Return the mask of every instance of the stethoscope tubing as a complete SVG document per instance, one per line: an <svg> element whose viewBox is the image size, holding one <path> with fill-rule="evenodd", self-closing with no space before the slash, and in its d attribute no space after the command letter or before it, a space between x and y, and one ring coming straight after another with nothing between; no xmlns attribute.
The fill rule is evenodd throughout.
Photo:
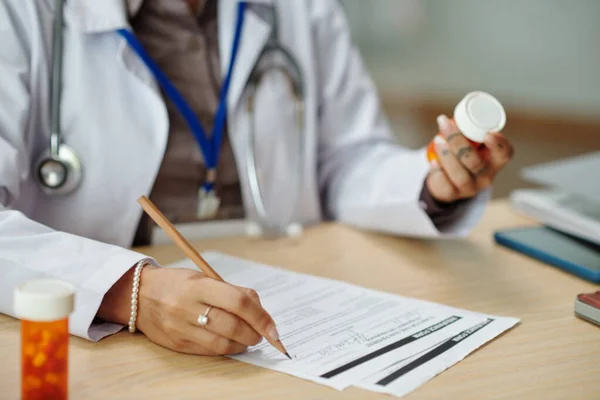
<svg viewBox="0 0 600 400"><path fill-rule="evenodd" d="M273 5L272 10L273 16L273 35L259 57L247 85L248 95L248 110L250 118L250 129L246 153L246 164L251 195L256 211L257 217L264 232L277 232L285 234L291 230L298 232L298 228L291 228L292 222L293 214L299 199L303 176L303 163L305 159L305 109L303 88L304 84L299 66L287 49L279 45L277 41L277 18L276 11ZM290 84L296 107L296 132L298 139L298 150L293 169L294 179L292 197L293 201L289 202L289 213L284 220L277 222L270 220L264 203L257 171L255 146L256 132L256 124L254 104L254 98L257 88L266 72L273 69L283 72ZM63 62L63 48L64 0L56 0L55 20L53 31L52 77L50 87L51 96L50 119L50 154L48 160L54 160L61 163L61 147L65 147L65 154L69 154L69 162L64 162L65 165L74 166L80 169L73 174L81 177L81 162L73 150L62 143L60 120L61 114L61 105ZM281 53L289 71L279 66L258 70L261 58L276 52ZM50 188L41 181L42 187L47 190L54 189L57 194L61 192L60 188Z"/></svg>

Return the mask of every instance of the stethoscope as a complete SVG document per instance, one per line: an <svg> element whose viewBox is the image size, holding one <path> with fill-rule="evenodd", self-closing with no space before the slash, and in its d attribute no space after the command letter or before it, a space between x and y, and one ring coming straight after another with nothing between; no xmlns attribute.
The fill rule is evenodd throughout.
<svg viewBox="0 0 600 400"><path fill-rule="evenodd" d="M250 192L256 211L257 221L248 221L246 231L251 236L294 236L302 233L302 226L292 221L302 183L303 160L305 155L304 106L303 80L300 68L288 50L279 44L277 35L278 31L276 10L274 6L268 6L272 25L272 34L257 61L247 83L247 110L250 121L250 133L246 148L246 166ZM255 111L255 94L266 73L271 70L277 70L283 73L290 85L290 90L295 104L298 150L294 165L293 192L286 195L286 203L289 207L289 215L277 221L270 220L263 199L256 166L255 147L256 130ZM139 41L131 31L122 28L118 32L147 65L164 91L171 99L185 119L203 153L207 171L206 181L200 192L201 212L208 214L215 213L219 205L214 189L220 146L227 113L226 100L232 73L238 51L247 3L241 1L238 5L238 12L229 68L221 89L219 105L214 121L213 131L211 137L207 137L201 124L183 97L166 76L147 54ZM37 162L35 171L41 188L49 195L66 195L76 190L81 183L83 176L83 168L80 159L74 149L62 142L60 125L63 48L64 0L56 0L56 8L53 29L53 52L51 90L51 118L50 145Z"/></svg>

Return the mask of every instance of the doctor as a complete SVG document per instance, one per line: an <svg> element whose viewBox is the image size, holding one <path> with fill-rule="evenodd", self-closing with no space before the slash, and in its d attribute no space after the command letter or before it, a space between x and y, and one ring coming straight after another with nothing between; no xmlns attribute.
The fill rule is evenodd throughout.
<svg viewBox="0 0 600 400"><path fill-rule="evenodd" d="M325 219L335 219L360 228L426 238L466 235L479 219L488 200L490 183L512 156L512 145L500 134L487 135L483 156L474 151L449 119L441 115L437 121L448 142L437 149L440 162L429 166L423 150L413 151L397 145L381 110L377 93L351 40L341 7L336 0L293 1L279 0L249 1L244 11L236 0L70 0L65 3L62 57L64 67L60 89L60 143L75 150L82 167L81 181L73 192L58 194L39 183L39 160L49 148L52 104L53 24L57 17L56 0L2 0L0 10L0 312L13 315L12 294L17 284L47 276L69 281L77 287L76 310L71 321L71 333L95 341L128 326L158 344L180 352L209 355L238 353L267 334L276 339L278 330L253 291L213 281L192 270L163 269L130 246L152 243L152 228L135 199L145 193L175 222L232 219L258 220L259 210L254 202L249 154L254 158L264 206L273 222L313 224ZM274 38L291 53L302 81L303 117L300 124L288 82L280 72L268 73L254 94L246 86L264 47ZM204 145L177 102L151 66L152 62L179 92L203 128ZM135 47L143 48L150 62Z"/></svg>

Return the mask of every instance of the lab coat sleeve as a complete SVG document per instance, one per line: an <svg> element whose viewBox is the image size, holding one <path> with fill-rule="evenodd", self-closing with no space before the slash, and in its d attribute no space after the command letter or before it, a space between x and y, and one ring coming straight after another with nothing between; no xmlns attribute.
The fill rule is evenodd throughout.
<svg viewBox="0 0 600 400"><path fill-rule="evenodd" d="M29 146L26 134L28 116L30 110L28 42L42 39L30 37L32 24L40 23L36 15L34 3L17 0L0 1L0 77L2 81L0 88L0 312L14 317L13 304L13 292L18 285L31 280L43 278L53 278L67 281L76 287L75 310L70 319L70 330L73 334L94 341L120 330L123 326L93 321L105 294L124 273L145 256L136 252L53 230L30 219L20 211L11 209L11 205L18 199L21 183L30 173L31 158L28 150Z"/></svg>
<svg viewBox="0 0 600 400"><path fill-rule="evenodd" d="M460 208L460 213L451 224L435 227L419 199L429 168L424 149L412 150L398 145L382 112L374 84L365 69L357 49L353 46L342 6L335 0L315 0L310 5L318 73L319 101L319 181L325 209L329 217L361 228L414 237L465 237L480 218L490 195L490 190L485 190Z"/></svg>

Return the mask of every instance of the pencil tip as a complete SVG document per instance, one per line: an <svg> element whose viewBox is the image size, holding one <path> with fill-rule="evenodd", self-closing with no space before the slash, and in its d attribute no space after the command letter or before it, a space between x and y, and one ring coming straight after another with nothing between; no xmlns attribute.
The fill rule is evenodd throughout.
<svg viewBox="0 0 600 400"><path fill-rule="evenodd" d="M285 356L287 356L291 361L292 359L288 352L287 353L286 351Z"/></svg>

